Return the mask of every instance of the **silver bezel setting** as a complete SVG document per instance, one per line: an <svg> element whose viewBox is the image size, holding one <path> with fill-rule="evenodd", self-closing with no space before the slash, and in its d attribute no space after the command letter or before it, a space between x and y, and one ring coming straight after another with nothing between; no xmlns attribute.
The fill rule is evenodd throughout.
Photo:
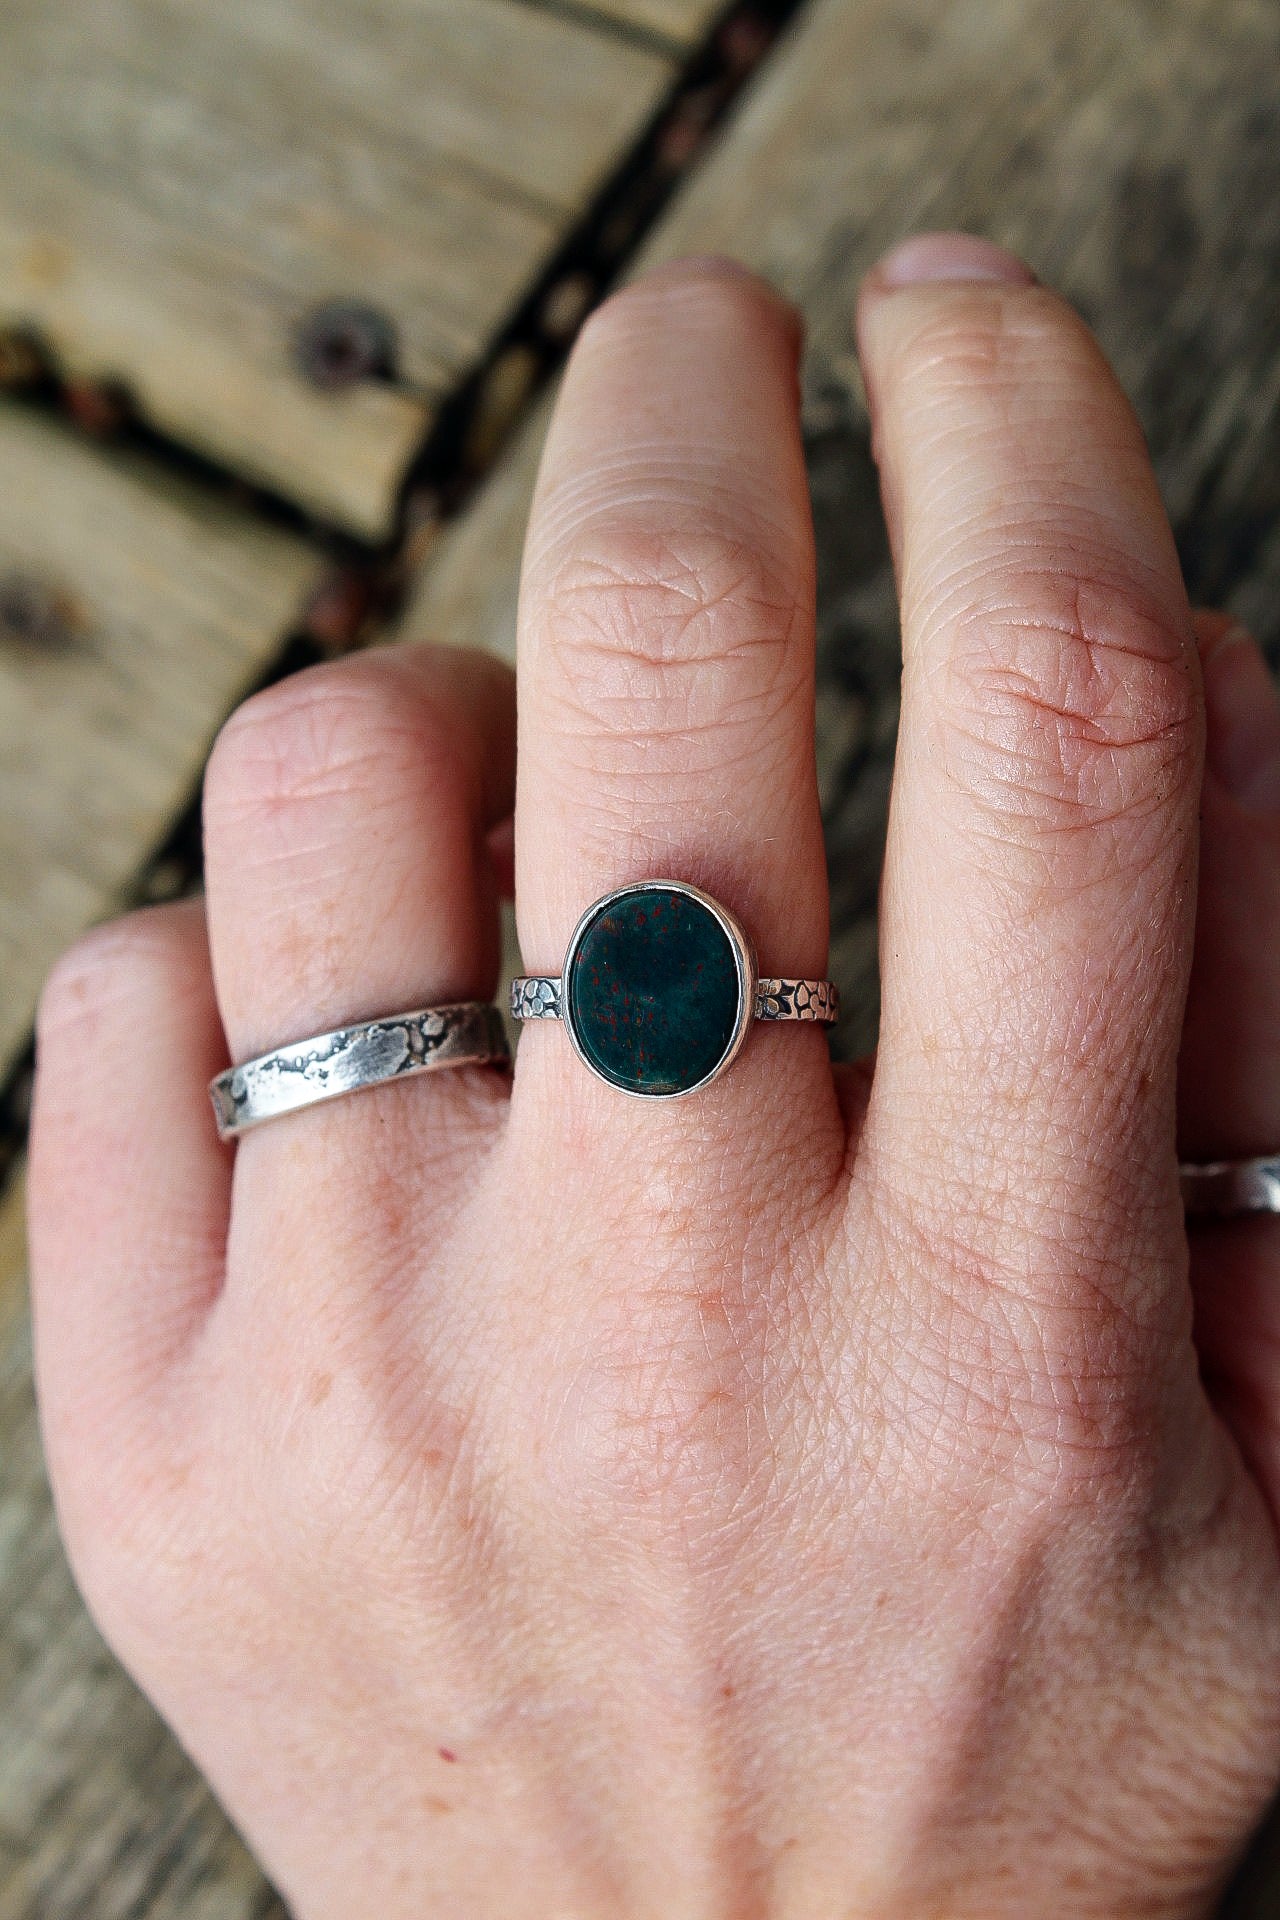
<svg viewBox="0 0 1280 1920"><path fill-rule="evenodd" d="M595 1077L615 1091L648 1103L683 1099L706 1088L730 1066L739 1053L753 1023L758 972L754 947L744 927L730 911L708 894L686 882L668 879L656 879L622 885L599 897L586 908L575 926L566 951L561 974L561 1020L577 1056ZM738 985L738 1005L734 1030L728 1047L715 1067L698 1082L672 1092L649 1092L625 1086L602 1071L585 1050L576 1029L573 1011L572 979L579 949L590 926L613 902L643 892L677 893L695 901L712 914L729 940L734 956Z"/></svg>

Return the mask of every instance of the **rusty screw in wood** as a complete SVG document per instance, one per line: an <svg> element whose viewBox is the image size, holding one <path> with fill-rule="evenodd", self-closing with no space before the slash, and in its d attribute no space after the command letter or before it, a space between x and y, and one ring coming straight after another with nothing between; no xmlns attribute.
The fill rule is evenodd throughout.
<svg viewBox="0 0 1280 1920"><path fill-rule="evenodd" d="M77 607L67 593L31 574L14 571L0 576L0 639L48 650L56 650L70 645L81 622Z"/></svg>
<svg viewBox="0 0 1280 1920"><path fill-rule="evenodd" d="M314 386L328 390L342 390L367 379L394 377L397 343L394 325L381 310L353 301L332 301L313 308L304 317L296 333L294 347L296 365Z"/></svg>

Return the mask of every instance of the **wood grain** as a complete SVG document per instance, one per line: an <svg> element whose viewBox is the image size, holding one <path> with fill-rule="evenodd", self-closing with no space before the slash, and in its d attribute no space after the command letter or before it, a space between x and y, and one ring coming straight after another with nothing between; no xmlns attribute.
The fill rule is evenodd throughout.
<svg viewBox="0 0 1280 1920"><path fill-rule="evenodd" d="M593 0L593 11L657 37L671 45L686 48L695 46L703 40L725 8L722 0Z"/></svg>
<svg viewBox="0 0 1280 1920"><path fill-rule="evenodd" d="M196 779L219 721L265 670L294 624L320 561L308 543L134 462L108 457L33 413L0 402L0 793L0 1079L25 1043L40 982L53 959L86 925L116 909L150 851L161 843Z"/></svg>
<svg viewBox="0 0 1280 1920"><path fill-rule="evenodd" d="M473 365L653 113L674 78L674 56L583 14L560 14L506 0L231 0L214 8L192 0L7 0L0 72L0 325L35 331L67 374L121 385L153 424L369 539L390 531L399 480L441 402ZM295 363L297 329L315 307L344 296L374 306L393 323L397 342L393 381L365 381L339 394L316 389Z"/></svg>

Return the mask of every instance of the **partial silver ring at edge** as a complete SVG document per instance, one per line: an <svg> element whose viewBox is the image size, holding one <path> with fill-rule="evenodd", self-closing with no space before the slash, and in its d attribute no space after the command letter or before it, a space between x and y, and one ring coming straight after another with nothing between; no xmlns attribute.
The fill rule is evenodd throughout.
<svg viewBox="0 0 1280 1920"><path fill-rule="evenodd" d="M212 1081L209 1088L220 1138L231 1139L263 1122L347 1094L420 1073L470 1065L508 1064L511 1053L499 1009L490 1002L463 1002L421 1009L354 1024L282 1047L227 1070Z"/></svg>
<svg viewBox="0 0 1280 1920"><path fill-rule="evenodd" d="M1226 1160L1202 1164L1183 1163L1179 1168L1182 1195L1186 1214L1198 1217L1224 1217L1263 1212L1280 1213L1280 1154L1241 1160Z"/></svg>

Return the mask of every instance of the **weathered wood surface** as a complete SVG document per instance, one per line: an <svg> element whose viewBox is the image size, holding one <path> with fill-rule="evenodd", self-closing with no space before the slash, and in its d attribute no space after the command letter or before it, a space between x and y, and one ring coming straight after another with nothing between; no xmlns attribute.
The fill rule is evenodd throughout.
<svg viewBox="0 0 1280 1920"><path fill-rule="evenodd" d="M0 43L0 324L35 332L70 375L124 386L146 417L170 434L361 535L378 538L390 531L399 481L441 402L478 360L671 87L679 48L655 37L668 29L685 41L702 27L708 8L691 0L628 0L611 11L544 8L509 0L102 0L7 0ZM321 392L296 365L297 330L313 308L343 297L374 306L395 327L394 377ZM648 39L623 25L628 15L653 29Z"/></svg>
<svg viewBox="0 0 1280 1920"><path fill-rule="evenodd" d="M275 658L321 566L318 554L303 540L136 463L102 454L33 412L0 402L0 932L0 1081L26 1040L40 983L54 957L86 926L114 909L194 788L206 749L221 719Z"/></svg>
<svg viewBox="0 0 1280 1920"><path fill-rule="evenodd" d="M1274 327L1273 288L1280 283L1280 155L1273 88L1280 47L1280 15L1268 0L1148 0L1108 8L1073 0L960 0L945 9L914 0L819 0L758 80L720 150L672 212L650 254L720 246L762 267L804 304L810 328L805 417L820 550L819 743L834 889L834 964L851 1009L841 1043L852 1051L875 1027L874 898L896 713L898 663L893 598L847 321L857 280L883 244L923 224L967 224L1019 246L1082 306L1101 334L1145 417L1195 593L1236 606L1274 646L1280 641L1280 343ZM0 1920L246 1920L269 1895L251 1878L193 1782L123 1679L104 1661L75 1604L48 1527L21 1349L9 1354L0 1415L0 1615L21 1623L0 1670L0 1723L24 1756L19 1775L0 1769ZM511 649L518 552L541 424L537 421L425 573L402 629ZM1278 1882L1264 1855L1227 1908L1234 1920L1280 1915Z"/></svg>
<svg viewBox="0 0 1280 1920"><path fill-rule="evenodd" d="M723 0L594 0L593 11L656 37L671 45L688 48L701 42L724 10Z"/></svg>

